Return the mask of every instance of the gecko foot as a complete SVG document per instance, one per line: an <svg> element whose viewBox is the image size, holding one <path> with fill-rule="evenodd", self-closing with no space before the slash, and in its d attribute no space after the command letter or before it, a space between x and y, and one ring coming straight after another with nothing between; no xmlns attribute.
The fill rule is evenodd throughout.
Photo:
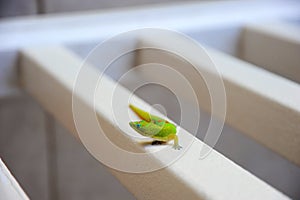
<svg viewBox="0 0 300 200"><path fill-rule="evenodd" d="M173 145L173 148L176 150L180 150L182 147L179 145Z"/></svg>

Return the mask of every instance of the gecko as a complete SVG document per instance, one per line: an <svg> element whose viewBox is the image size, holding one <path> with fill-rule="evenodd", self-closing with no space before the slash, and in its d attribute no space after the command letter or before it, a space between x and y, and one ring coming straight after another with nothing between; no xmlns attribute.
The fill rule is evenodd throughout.
<svg viewBox="0 0 300 200"><path fill-rule="evenodd" d="M179 150L182 148L179 144L178 136L176 135L177 131L177 130L176 126L168 121L157 116L153 115L131 104L128 106L142 119L141 121L137 121L129 122L130 127L131 127L137 132L143 136L149 137L155 140L151 143L154 144L159 144L162 142L167 142L172 140L174 141L173 148L177 150Z"/></svg>

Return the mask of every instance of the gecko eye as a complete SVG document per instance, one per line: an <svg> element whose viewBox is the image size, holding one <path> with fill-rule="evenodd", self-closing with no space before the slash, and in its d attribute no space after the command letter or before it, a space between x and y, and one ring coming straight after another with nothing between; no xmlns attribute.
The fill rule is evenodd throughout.
<svg viewBox="0 0 300 200"><path fill-rule="evenodd" d="M137 124L137 128L140 128L142 126L139 124Z"/></svg>

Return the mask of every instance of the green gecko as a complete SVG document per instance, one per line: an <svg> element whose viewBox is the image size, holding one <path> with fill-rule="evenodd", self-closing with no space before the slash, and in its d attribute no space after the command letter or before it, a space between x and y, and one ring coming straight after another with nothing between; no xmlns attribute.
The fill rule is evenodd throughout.
<svg viewBox="0 0 300 200"><path fill-rule="evenodd" d="M144 136L149 137L154 139L154 141L152 144L174 140L174 143L173 148L177 150L178 150L182 148L179 144L178 139L176 126L166 120L154 115L149 114L149 113L138 108L130 104L129 107L142 119L141 121L129 122L129 125L136 131L140 134Z"/></svg>

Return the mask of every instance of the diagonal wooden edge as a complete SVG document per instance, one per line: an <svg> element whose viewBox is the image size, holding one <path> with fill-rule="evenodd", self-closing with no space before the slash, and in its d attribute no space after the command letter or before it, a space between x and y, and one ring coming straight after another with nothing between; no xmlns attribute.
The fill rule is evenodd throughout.
<svg viewBox="0 0 300 200"><path fill-rule="evenodd" d="M199 151L203 143L184 130L181 131L180 136L181 141L194 140L183 156L171 165L155 172L138 174L121 172L113 169L109 169L111 173L115 175L125 187L139 199L289 199L284 195L237 165L219 153L213 150L209 156L202 160L199 160ZM48 48L30 48L21 50L20 65L20 78L23 88L47 110L51 113L76 136L78 136L74 125L71 106L72 102L72 89L78 72L82 62L83 61L63 47L50 47ZM103 101L96 105L96 110L101 122L109 128L111 135L118 133L121 141L125 147L142 149L131 137L124 137L124 131L116 128L116 124L113 120L107 104L111 99L107 101ZM79 91L74 95L83 101L82 116L94 109L90 101L85 95L85 91ZM110 88L116 84L109 77L104 76L104 81L103 87L108 89L99 95L103 97L110 97ZM86 77L88 81L97 77L99 73L93 66L88 67L89 75ZM136 97L138 105L142 108L146 109L150 106ZM154 156L151 161L160 163L167 158ZM125 88L121 89L126 99L129 92ZM124 162L126 165L126 160L119 159L120 163ZM89 119L83 122L89 124ZM109 156L111 152L104 152ZM123 108L125 111L129 108Z"/></svg>
<svg viewBox="0 0 300 200"><path fill-rule="evenodd" d="M209 56L216 66L224 82L227 99L227 105L226 122L270 149L296 164L300 166L300 85L287 79L264 70L256 66L220 52L206 48ZM145 37L140 40L140 45L144 47L150 46L154 46L176 52L180 52L184 59L189 61L201 71L213 77L217 78L219 74L211 70L207 58L194 52L198 52L198 46L194 48L165 37ZM137 64L151 63L156 62L170 66L184 74L185 73L192 80L200 80L195 78L193 72L188 70L187 64L180 56L176 56L156 51L139 51L137 58ZM196 87L198 98L202 100L199 103L201 107L211 113L210 100L210 96L207 92L206 86L204 81L194 81L193 83ZM187 93L185 95L183 90L183 95L189 98ZM165 76L171 80L172 77ZM149 77L155 80L156 77ZM175 87L181 87L179 84Z"/></svg>

